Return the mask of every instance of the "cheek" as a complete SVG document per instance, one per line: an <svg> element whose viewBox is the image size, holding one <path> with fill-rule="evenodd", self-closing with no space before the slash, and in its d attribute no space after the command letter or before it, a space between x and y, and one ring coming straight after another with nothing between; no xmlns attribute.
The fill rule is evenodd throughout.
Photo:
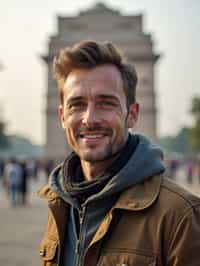
<svg viewBox="0 0 200 266"><path fill-rule="evenodd" d="M119 108L111 111L109 111L104 113L103 116L104 114L103 118L111 122L114 121L122 121L124 117L124 112Z"/></svg>
<svg viewBox="0 0 200 266"><path fill-rule="evenodd" d="M79 117L73 116L69 116L65 118L65 123L64 121L65 129L65 130L68 136L73 136L74 134L74 137L76 133L80 126L80 119L77 118Z"/></svg>
<svg viewBox="0 0 200 266"><path fill-rule="evenodd" d="M69 126L69 124L67 124L67 126L65 128L65 132L67 140L69 145L73 147L75 144L77 139L76 136L76 131L75 131L73 126Z"/></svg>
<svg viewBox="0 0 200 266"><path fill-rule="evenodd" d="M111 128L115 136L116 137L120 137L118 136L122 134L122 131L123 133L126 129L127 131L127 126L126 117L120 113L116 114L116 112L114 115L110 115L109 118L110 119L106 121L108 122L110 128Z"/></svg>
<svg viewBox="0 0 200 266"><path fill-rule="evenodd" d="M66 112L64 114L63 121L66 129L70 129L68 128L72 127L76 120L76 117L75 116L71 114L71 115Z"/></svg>

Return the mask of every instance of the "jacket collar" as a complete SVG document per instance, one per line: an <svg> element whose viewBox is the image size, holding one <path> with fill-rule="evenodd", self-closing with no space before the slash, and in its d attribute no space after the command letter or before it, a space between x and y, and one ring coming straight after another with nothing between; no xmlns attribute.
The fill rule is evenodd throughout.
<svg viewBox="0 0 200 266"><path fill-rule="evenodd" d="M58 199L59 197L59 196L56 192L52 191L49 185L45 185L44 187L40 189L37 193L37 197L38 196L41 198L45 199L49 201L54 201Z"/></svg>
<svg viewBox="0 0 200 266"><path fill-rule="evenodd" d="M126 190L122 193L116 203L113 207L112 209L125 209L129 210L138 211L146 208L150 206L156 199L159 193L162 179L162 175L158 175L148 179L141 183L137 184ZM47 185L40 190L39 190L37 194L39 197L47 199L49 201L54 201L58 199L59 199L59 195L55 192L53 192L49 186L50 185Z"/></svg>
<svg viewBox="0 0 200 266"><path fill-rule="evenodd" d="M147 208L155 201L159 194L162 179L162 175L158 175L156 176L150 177L150 178L141 183L137 184L126 190L121 194L113 209L123 209L137 211Z"/></svg>

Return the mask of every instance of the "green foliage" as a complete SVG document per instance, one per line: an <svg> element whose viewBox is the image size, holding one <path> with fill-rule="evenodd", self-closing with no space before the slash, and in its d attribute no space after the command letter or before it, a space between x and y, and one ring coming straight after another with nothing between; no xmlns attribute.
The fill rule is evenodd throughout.
<svg viewBox="0 0 200 266"><path fill-rule="evenodd" d="M199 151L200 149L200 96L195 96L192 101L191 108L191 112L194 117L195 120L194 125L189 131L189 141L191 145L195 151Z"/></svg>
<svg viewBox="0 0 200 266"><path fill-rule="evenodd" d="M189 129L185 127L183 128L182 128L175 138L175 140L173 144L174 144L174 147L175 151L179 152L180 153L186 154L191 152L191 149L190 144L188 138L189 133Z"/></svg>
<svg viewBox="0 0 200 266"><path fill-rule="evenodd" d="M173 147L174 137L170 136L166 136L159 139L160 143L160 144L163 148L164 149L168 152L172 152L173 151Z"/></svg>
<svg viewBox="0 0 200 266"><path fill-rule="evenodd" d="M189 141L188 140L189 129L184 127L180 131L176 136L169 136L161 138L160 141L161 146L167 151L165 152L173 152L177 153L186 154L190 153L192 151L190 145Z"/></svg>
<svg viewBox="0 0 200 266"><path fill-rule="evenodd" d="M34 144L28 139L24 137L16 135L10 135L8 136L9 142L9 146L5 148L0 148L0 157L6 158L13 157L19 157L23 158L27 157L42 158L40 157L44 156L44 150L43 146Z"/></svg>
<svg viewBox="0 0 200 266"><path fill-rule="evenodd" d="M160 142L162 147L168 152L175 152L179 153L186 154L193 152L197 152L200 151L200 96L196 96L192 99L190 111L192 115L194 118L194 126L190 128L186 128L186 127L182 128L179 133L175 136L170 136L162 138L161 138Z"/></svg>
<svg viewBox="0 0 200 266"><path fill-rule="evenodd" d="M197 122L200 122L200 96L198 97L199 96L195 96L192 100L191 109L192 110L190 110Z"/></svg>
<svg viewBox="0 0 200 266"><path fill-rule="evenodd" d="M197 120L195 123L194 127L191 128L189 132L189 139L190 143L194 150L199 151L200 149L200 120Z"/></svg>
<svg viewBox="0 0 200 266"><path fill-rule="evenodd" d="M0 122L0 148L7 148L9 145L9 140L7 136L5 135L4 130L4 123L2 122Z"/></svg>

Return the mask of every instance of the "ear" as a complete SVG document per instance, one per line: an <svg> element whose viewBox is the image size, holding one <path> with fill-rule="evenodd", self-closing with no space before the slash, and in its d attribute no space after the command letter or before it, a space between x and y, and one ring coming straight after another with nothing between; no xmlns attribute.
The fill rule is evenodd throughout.
<svg viewBox="0 0 200 266"><path fill-rule="evenodd" d="M133 128L135 125L138 119L139 109L139 104L136 102L132 104L129 107L129 111L127 119L127 124L128 128Z"/></svg>
<svg viewBox="0 0 200 266"><path fill-rule="evenodd" d="M58 108L58 113L63 130L64 128L65 130L64 116L64 109L62 104L60 104Z"/></svg>

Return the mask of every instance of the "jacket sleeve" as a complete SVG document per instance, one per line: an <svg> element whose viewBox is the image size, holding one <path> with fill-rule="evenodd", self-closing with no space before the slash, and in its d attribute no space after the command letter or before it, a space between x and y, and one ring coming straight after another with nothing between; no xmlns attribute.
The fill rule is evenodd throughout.
<svg viewBox="0 0 200 266"><path fill-rule="evenodd" d="M199 266L200 264L200 205L190 208L180 220L173 235L169 245L166 266Z"/></svg>

